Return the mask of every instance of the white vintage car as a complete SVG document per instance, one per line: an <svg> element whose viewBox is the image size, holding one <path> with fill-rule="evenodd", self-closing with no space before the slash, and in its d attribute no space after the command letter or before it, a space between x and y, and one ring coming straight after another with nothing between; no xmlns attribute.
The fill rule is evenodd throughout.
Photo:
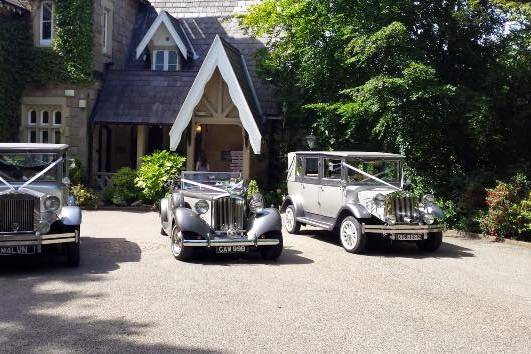
<svg viewBox="0 0 531 354"><path fill-rule="evenodd" d="M403 190L403 155L375 152L331 152L301 151L288 154L288 171L287 176L288 194L280 210L285 214L284 221L286 230L290 233L297 233L303 224L338 232L342 246L349 252L363 253L368 235L382 235L392 241L416 242L420 250L431 252L437 250L442 242L443 227L435 223L443 217L443 212L435 203L434 196L426 193L421 199Z"/></svg>
<svg viewBox="0 0 531 354"><path fill-rule="evenodd" d="M81 210L73 196L69 194L68 168L74 163L68 159L68 145L62 144L40 144L0 143L0 255L25 255L39 253L47 251L58 251L65 254L69 265L75 267L79 265L80 259L80 236Z"/></svg>

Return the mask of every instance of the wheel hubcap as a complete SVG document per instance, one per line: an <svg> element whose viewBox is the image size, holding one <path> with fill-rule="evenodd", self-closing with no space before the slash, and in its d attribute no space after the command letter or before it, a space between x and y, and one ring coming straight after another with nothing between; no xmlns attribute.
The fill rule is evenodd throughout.
<svg viewBox="0 0 531 354"><path fill-rule="evenodd" d="M175 230L173 233L172 238L172 251L174 255L178 255L181 253L183 245L182 244L182 237L181 233Z"/></svg>
<svg viewBox="0 0 531 354"><path fill-rule="evenodd" d="M288 207L285 214L286 218L285 223L286 221L286 226L288 230L292 230L293 229L294 221L294 216L292 210L289 208Z"/></svg>
<svg viewBox="0 0 531 354"><path fill-rule="evenodd" d="M352 249L357 246L358 238L358 233L356 228L354 224L350 221L347 221L342 224L341 229L341 240L346 249Z"/></svg>

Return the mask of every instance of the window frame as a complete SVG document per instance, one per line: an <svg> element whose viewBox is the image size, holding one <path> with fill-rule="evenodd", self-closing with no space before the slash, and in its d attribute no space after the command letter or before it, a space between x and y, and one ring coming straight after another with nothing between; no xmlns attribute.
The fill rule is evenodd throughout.
<svg viewBox="0 0 531 354"><path fill-rule="evenodd" d="M153 50L152 59L152 70L155 71L179 71L180 69L180 63L179 54L177 50L155 49L157 50ZM171 64L171 65L175 65L175 70L169 70L169 58L170 52L174 52L176 55L176 60L175 64ZM162 70L157 69L157 55L160 52L164 53L163 54L163 59ZM161 65L159 64L158 64L159 67Z"/></svg>
<svg viewBox="0 0 531 354"><path fill-rule="evenodd" d="M42 46L51 46L54 35L54 28L53 24L54 20L54 5L53 1L47 0L41 2L40 10L39 23L39 44ZM50 21L46 20L46 23L50 22L50 38L48 39L43 38L44 32L44 23L45 25L44 16L44 8L46 4L50 4L50 13L51 11Z"/></svg>
<svg viewBox="0 0 531 354"><path fill-rule="evenodd" d="M40 119L40 126L44 126L48 127L50 124L50 111L46 109L44 109L39 112L41 112ZM46 123L44 123L44 115L45 111L48 115L48 122Z"/></svg>
<svg viewBox="0 0 531 354"><path fill-rule="evenodd" d="M33 127L37 125L37 119L38 121L37 114L37 110L33 109L29 110L28 111L27 118L27 122L28 126L29 126ZM31 115L33 111L35 114L35 122L32 123L31 120Z"/></svg>
<svg viewBox="0 0 531 354"><path fill-rule="evenodd" d="M321 159L317 156L304 156L303 159L303 174L301 178L304 183L310 183L315 184L320 182L321 172ZM317 160L317 175L315 176L308 176L307 173L307 163L308 159L313 159Z"/></svg>
<svg viewBox="0 0 531 354"><path fill-rule="evenodd" d="M62 124L63 117L62 116L62 112L59 110L54 110L52 114L52 124L50 124L54 127L60 127ZM58 125L56 122L56 114L59 113L61 118L61 121Z"/></svg>

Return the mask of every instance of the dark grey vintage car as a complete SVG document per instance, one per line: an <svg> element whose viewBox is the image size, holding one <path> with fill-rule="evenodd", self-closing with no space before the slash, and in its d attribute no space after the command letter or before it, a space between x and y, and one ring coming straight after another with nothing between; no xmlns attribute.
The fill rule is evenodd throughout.
<svg viewBox="0 0 531 354"><path fill-rule="evenodd" d="M271 260L278 258L282 254L283 242L281 227L281 218L277 209L264 207L264 202L261 194L256 194L247 199L244 183L239 173L225 172L183 172L179 182L179 188L173 188L173 192L161 200L160 213L163 234L170 235L171 241L171 250L175 258L179 260L186 260L191 258L195 250L200 249L213 250L217 253L237 253L253 251L259 251L264 259Z"/></svg>
<svg viewBox="0 0 531 354"><path fill-rule="evenodd" d="M285 226L288 232L297 233L303 224L338 232L343 247L349 252L364 252L368 235L382 235L393 242L398 241L415 242L420 249L428 252L437 250L441 246L443 227L435 222L443 217L443 212L435 203L434 196L428 193L420 199L404 190L403 175L403 155L375 152L330 152L302 151L288 154L288 171L287 176L288 194L280 210L285 213Z"/></svg>
<svg viewBox="0 0 531 354"><path fill-rule="evenodd" d="M80 236L81 210L76 204L75 198L68 193L69 188L68 169L71 163L68 157L68 145L60 144L9 144L1 143L0 148L0 255L32 254L53 250L66 254L68 264L72 266L79 266L80 256Z"/></svg>

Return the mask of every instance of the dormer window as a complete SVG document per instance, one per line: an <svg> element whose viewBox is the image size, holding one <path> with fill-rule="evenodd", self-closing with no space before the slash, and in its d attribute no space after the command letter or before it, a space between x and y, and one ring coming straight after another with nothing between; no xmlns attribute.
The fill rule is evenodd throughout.
<svg viewBox="0 0 531 354"><path fill-rule="evenodd" d="M47 46L51 45L52 41L53 33L53 3L50 1L44 1L41 3L40 20L40 45Z"/></svg>
<svg viewBox="0 0 531 354"><path fill-rule="evenodd" d="M155 50L153 52L152 69L158 71L177 71L179 68L179 63L177 51L173 50Z"/></svg>

